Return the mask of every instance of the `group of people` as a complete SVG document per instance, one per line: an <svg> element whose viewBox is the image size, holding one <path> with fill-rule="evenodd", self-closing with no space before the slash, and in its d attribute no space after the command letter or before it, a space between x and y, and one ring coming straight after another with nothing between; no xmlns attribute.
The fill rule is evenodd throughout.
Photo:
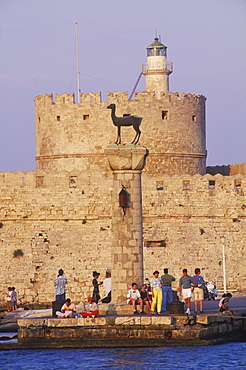
<svg viewBox="0 0 246 370"><path fill-rule="evenodd" d="M84 310L80 313L82 314L77 314L75 304L71 302L70 298L67 298L61 308L61 311L56 311L56 315L60 318L82 317L91 317L93 318L97 316L99 312L98 310L98 306L96 302L93 302L93 298L89 296L88 300L88 304L84 304Z"/></svg>
<svg viewBox="0 0 246 370"><path fill-rule="evenodd" d="M93 271L93 277L92 284L93 288L92 297L88 297L87 303L84 306L84 310L81 314L82 317L90 317L95 318L98 314L98 303L109 303L111 300L111 273L107 270L105 278L102 282L98 281L100 273L96 271ZM60 318L74 317L79 315L76 312L76 308L75 304L71 302L70 298L66 298L66 290L67 278L63 276L65 272L61 269L59 269L57 278L54 281L56 302L65 302L62 306L60 311L56 311L56 315ZM105 296L101 299L99 291L99 285L103 285L105 290Z"/></svg>
<svg viewBox="0 0 246 370"><path fill-rule="evenodd" d="M173 301L172 283L176 279L168 273L168 269L165 267L163 276L159 277L159 271L154 271L153 276L150 280L146 278L146 283L141 286L139 290L136 282L132 283L132 286L127 293L127 304L132 305L134 314L145 314L144 307L146 306L148 310L151 314L156 314L160 315L167 310L167 304ZM199 268L196 268L194 277L188 275L187 269L183 269L183 274L179 280L179 299L185 302L187 315L191 315L190 302L194 295L194 312L197 313L199 308L200 313L204 313L203 309L204 291L206 284ZM104 280L99 282L100 273L94 270L92 284L93 287L92 296L88 298L87 302L84 306L84 311L80 314L84 317L96 317L98 314L98 303L110 303L111 299L111 274L108 270ZM77 314L75 305L68 297L66 300L66 290L67 278L63 276L65 272L60 268L57 278L54 281L56 302L65 302L62 306L60 311L55 312L59 318L69 317L73 317ZM7 310L12 311L17 309L17 293L14 287L8 287L7 300ZM232 295L229 293L225 293L219 303L219 311L223 313L229 313L233 318L236 313L229 309L228 303ZM101 299L99 288L103 284L106 295ZM138 305L140 309L139 313L137 309Z"/></svg>
<svg viewBox="0 0 246 370"><path fill-rule="evenodd" d="M168 269L164 268L164 274L159 278L159 271L154 271L153 276L150 280L146 279L148 283L142 285L141 290L137 290L137 284L132 282L132 288L128 291L127 296L127 304L133 305L133 310L134 314L138 314L137 305L139 305L140 309L140 314L145 314L144 307L145 305L151 314L155 314L156 306L157 308L157 314L160 315L162 311L167 311L167 304L172 302L173 300L172 282L176 280L174 277L168 273Z"/></svg>
<svg viewBox="0 0 246 370"><path fill-rule="evenodd" d="M146 283L139 289L137 283L133 282L131 288L127 293L127 304L132 305L134 314L145 314L144 307L153 315L157 313L159 315L167 310L167 305L173 301L172 283L176 278L169 274L166 267L164 273L160 278L158 270L154 271L153 276L150 280L146 279ZM187 269L183 269L183 273L179 280L179 287L178 292L180 300L185 302L186 309L185 314L191 315L191 298L194 297L194 312L204 313L203 306L205 283L204 279L201 275L200 268L195 268L195 276L188 275ZM92 296L88 298L88 302L84 306L84 311L80 314L85 317L89 316L94 317L98 315L98 303L109 303L111 300L111 275L109 271L106 272L106 276L104 280L99 282L100 273L94 270L92 276L93 276L92 285L93 287ZM65 298L67 279L63 276L64 270L60 269L57 277L54 281L55 289L56 301L65 301L61 309L57 314L60 317L73 317L76 313L76 307L70 300ZM230 298L228 292L226 297L223 296L219 308L226 310L226 304ZM99 288L103 284L105 291L105 296L101 299ZM137 308L139 305L139 312Z"/></svg>
<svg viewBox="0 0 246 370"><path fill-rule="evenodd" d="M153 276L149 282L149 287L145 284L142 285L141 290L137 290L137 283L132 283L132 287L127 294L127 303L133 305L134 314L138 314L137 305L140 307L140 314L144 314L144 305L146 305L150 313L161 315L161 312L167 310L167 304L172 302L173 300L172 282L176 279L168 273L168 269L165 267L163 276L159 277L159 271L154 271ZM197 313L199 308L199 313L204 313L203 308L203 304L205 284L204 278L201 276L201 272L199 268L195 268L195 276L188 275L187 269L183 269L183 274L179 280L179 289L178 291L180 300L185 302L186 308L185 314L190 315L191 313L191 298L194 297L194 312Z"/></svg>
<svg viewBox="0 0 246 370"><path fill-rule="evenodd" d="M17 292L15 291L15 287L8 287L8 292L6 293L7 309L9 311L13 311L17 309Z"/></svg>

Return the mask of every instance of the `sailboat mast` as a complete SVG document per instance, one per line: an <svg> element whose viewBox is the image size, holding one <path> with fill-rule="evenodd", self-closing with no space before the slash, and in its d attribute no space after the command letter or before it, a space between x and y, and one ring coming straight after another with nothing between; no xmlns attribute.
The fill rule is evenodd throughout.
<svg viewBox="0 0 246 370"><path fill-rule="evenodd" d="M80 79L79 62L79 58L78 41L78 23L76 23L76 58L77 74L77 102L80 103Z"/></svg>

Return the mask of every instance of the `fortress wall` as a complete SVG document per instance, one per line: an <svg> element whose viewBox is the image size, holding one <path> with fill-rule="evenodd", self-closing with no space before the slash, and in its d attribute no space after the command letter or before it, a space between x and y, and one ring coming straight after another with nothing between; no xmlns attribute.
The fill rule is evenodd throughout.
<svg viewBox="0 0 246 370"><path fill-rule="evenodd" d="M196 173L205 174L206 159L205 116L205 97L200 95L169 93L159 95L152 92L135 93L135 100L128 100L128 93L114 92L116 93L108 93L108 102L101 102L100 94L81 94L81 104L73 104L73 95L56 95L54 103L52 95L45 95L36 97L36 151L37 171L44 171L79 170L79 171L96 169L107 172L107 164L104 154L104 147L115 142L117 133L117 129L112 123L110 112L107 108L109 103L116 103L116 116L136 114L143 118L141 126L142 135L139 142L149 149L149 160L144 172L151 174L161 173L165 174ZM133 127L122 127L122 143L131 142L136 134Z"/></svg>
<svg viewBox="0 0 246 370"><path fill-rule="evenodd" d="M68 294L73 300L81 301L92 292L91 283L91 274L94 269L100 271L102 279L106 270L111 265L111 248L112 236L111 232L112 176L103 176L99 173L71 172L54 173L32 172L25 173L21 171L15 173L0 173L0 245L0 257L2 264L0 275L0 294L3 300L6 289L9 285L14 285L24 301L51 302L53 298L53 281L59 268L63 268L69 281ZM246 176L239 175L224 177L220 175L190 176L159 176L153 177L143 174L142 179L143 201L144 250L145 277L151 277L154 269L161 271L164 267L168 267L173 275L180 277L183 268L188 268L189 273L193 273L195 267L200 267L205 277L216 281L218 288L222 289L222 259L221 236L226 236L225 248L226 252L226 268L229 289L245 289L246 283L245 264L246 216L246 201L245 196ZM13 253L20 248L25 255L13 259ZM161 246L150 244L154 241L164 241ZM24 186L22 182L23 176L25 181Z"/></svg>
<svg viewBox="0 0 246 370"><path fill-rule="evenodd" d="M245 176L225 177L219 175L213 176L209 175L203 176L196 175L194 176L178 176L148 179L143 176L144 200L143 218L144 222L145 260L145 276L151 276L156 267L161 273L163 268L168 267L173 275L180 277L183 268L188 268L188 273L193 274L195 268L200 267L206 279L215 281L219 289L223 289L222 254L222 243L221 236L225 236L227 287L231 289L246 289L246 275L245 270L246 256L245 252L246 242L246 200L245 196L246 182ZM164 246L155 247L148 246L148 241L165 241ZM214 190L209 185L209 181L216 181ZM183 190L185 180L185 186L190 190ZM177 282L173 285L177 288Z"/></svg>
<svg viewBox="0 0 246 370"><path fill-rule="evenodd" d="M110 182L95 175L93 179L87 175L81 174L75 178L74 173L69 174L65 172L60 174L48 175L26 173L26 177L32 177L32 181L26 182L25 186L20 185L21 181L20 174L8 174L9 183L0 183L1 195L0 226L0 256L2 264L0 275L1 285L0 292L3 300L5 289L10 285L14 285L23 301L32 302L51 302L54 298L53 280L56 276L58 269L63 268L69 281L68 290L68 296L77 301L85 298L91 291L92 271L96 269L101 271L103 279L106 270L111 264L111 203L108 199L112 190ZM40 177L44 175L43 185L37 188L35 186L36 177ZM20 248L25 255L13 259L13 253Z"/></svg>

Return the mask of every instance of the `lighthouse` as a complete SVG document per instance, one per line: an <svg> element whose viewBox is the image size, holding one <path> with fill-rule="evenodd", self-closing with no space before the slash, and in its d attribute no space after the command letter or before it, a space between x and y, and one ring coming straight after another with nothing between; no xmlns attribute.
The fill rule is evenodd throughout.
<svg viewBox="0 0 246 370"><path fill-rule="evenodd" d="M146 91L165 92L169 91L169 75L173 72L173 67L172 63L167 63L167 47L160 42L158 38L155 38L153 43L147 47L147 64L143 66L143 73L146 78Z"/></svg>

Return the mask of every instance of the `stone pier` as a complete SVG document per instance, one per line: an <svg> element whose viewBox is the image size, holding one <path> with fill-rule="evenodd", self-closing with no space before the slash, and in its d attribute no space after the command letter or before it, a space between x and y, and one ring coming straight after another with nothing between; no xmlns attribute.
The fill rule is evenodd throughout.
<svg viewBox="0 0 246 370"><path fill-rule="evenodd" d="M112 279L112 304L126 304L126 294L133 281L140 285L143 281L143 244L142 221L142 202L141 179L141 172L144 167L146 158L148 151L144 146L128 145L110 145L105 150L114 178L113 184L112 205L112 233L111 271ZM119 194L123 187L128 194L128 201L125 209L119 206Z"/></svg>
<svg viewBox="0 0 246 370"><path fill-rule="evenodd" d="M33 319L23 318L18 320L18 324L20 328L18 331L18 343L12 344L0 344L0 350L7 349L53 348L120 347L132 347L202 345L220 344L235 341L245 341L246 330L246 311L238 313L236 318L237 326L233 326L232 321L230 316L226 314L212 315L192 315L188 317L186 315L154 316L108 316L92 318L70 318L66 319L46 318L39 318Z"/></svg>

